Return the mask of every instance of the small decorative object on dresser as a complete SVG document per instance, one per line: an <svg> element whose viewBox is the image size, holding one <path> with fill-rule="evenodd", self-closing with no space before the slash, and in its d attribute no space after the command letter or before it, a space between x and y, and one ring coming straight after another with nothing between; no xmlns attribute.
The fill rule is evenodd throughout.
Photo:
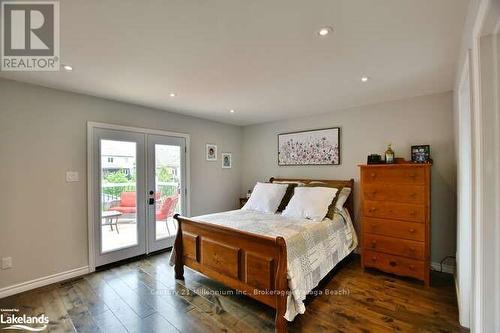
<svg viewBox="0 0 500 333"><path fill-rule="evenodd" d="M206 160L209 161L216 161L217 159L217 146L213 144L206 144Z"/></svg>
<svg viewBox="0 0 500 333"><path fill-rule="evenodd" d="M222 153L222 168L228 169L232 167L232 154L230 153Z"/></svg>
<svg viewBox="0 0 500 333"><path fill-rule="evenodd" d="M411 156L412 162L417 163L427 163L431 162L430 155L430 146L428 145L413 145L415 146L411 146Z"/></svg>
<svg viewBox="0 0 500 333"><path fill-rule="evenodd" d="M381 155L375 154L369 154L367 160L367 164L380 164L384 163L382 159Z"/></svg>
<svg viewBox="0 0 500 333"><path fill-rule="evenodd" d="M430 282L430 190L431 164L415 164L407 162L398 164L384 165L360 165L361 173L362 251L362 267L372 267L389 273L416 278L423 281L427 287Z"/></svg>
<svg viewBox="0 0 500 333"><path fill-rule="evenodd" d="M394 163L394 161L395 155L393 150L392 149L391 144L389 144L387 149L385 153L385 162L386 164L390 164Z"/></svg>

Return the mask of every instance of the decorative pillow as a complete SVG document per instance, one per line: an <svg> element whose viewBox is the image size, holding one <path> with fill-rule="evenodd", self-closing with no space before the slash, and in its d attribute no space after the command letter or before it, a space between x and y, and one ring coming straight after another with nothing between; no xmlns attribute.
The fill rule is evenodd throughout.
<svg viewBox="0 0 500 333"><path fill-rule="evenodd" d="M284 184L288 185L286 192L278 208L277 212L281 212L285 209L292 197L293 196L295 187L304 185L302 184L304 183L292 182L278 181L274 182L273 180L273 183L280 184Z"/></svg>
<svg viewBox="0 0 500 333"><path fill-rule="evenodd" d="M328 209L336 195L338 189L327 187L296 187L292 198L282 214L284 216L298 218L306 218L318 222L323 220L327 214Z"/></svg>
<svg viewBox="0 0 500 333"><path fill-rule="evenodd" d="M306 185L308 187L318 187L333 188L337 189L336 195L335 196L330 204L328 209L328 213L326 214L326 218L333 219L335 213L336 205L340 192L338 188L323 182L315 181L317 182L312 182Z"/></svg>
<svg viewBox="0 0 500 333"><path fill-rule="evenodd" d="M250 197L247 202L242 208L242 210L252 210L267 213L275 213L277 210L283 198L288 187L288 185L284 184L262 183L258 182L255 186Z"/></svg>
<svg viewBox="0 0 500 333"><path fill-rule="evenodd" d="M342 210L344 206L344 205L348 198L351 192L351 188L349 187L343 187L339 193L338 194L336 198L335 208L338 210Z"/></svg>

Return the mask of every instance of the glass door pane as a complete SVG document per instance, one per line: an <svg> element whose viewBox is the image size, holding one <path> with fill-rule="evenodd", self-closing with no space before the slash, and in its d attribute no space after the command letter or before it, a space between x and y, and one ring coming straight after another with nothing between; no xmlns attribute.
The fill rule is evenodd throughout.
<svg viewBox="0 0 500 333"><path fill-rule="evenodd" d="M101 230L101 249L103 253L137 245L138 241L137 218L137 158L136 154L137 148L135 142L108 140L101 140L100 144L101 160L101 167L100 171L101 179L101 205L102 209L101 216L102 221Z"/></svg>
<svg viewBox="0 0 500 333"><path fill-rule="evenodd" d="M149 232L148 251L152 252L172 246L177 230L177 223L173 217L176 213L185 214L185 202L184 198L185 192L185 138L154 135L148 135L148 175L149 197L150 203L154 202L154 205L149 204Z"/></svg>
<svg viewBox="0 0 500 333"><path fill-rule="evenodd" d="M155 191L156 195L155 228L155 239L158 240L175 235L176 231L176 224L173 215L180 213L181 201L182 197L180 192L182 172L181 169L181 147L161 144L155 144Z"/></svg>
<svg viewBox="0 0 500 333"><path fill-rule="evenodd" d="M145 135L131 132L103 129L93 129L93 170L94 178L93 182L94 210L94 249L96 266L104 265L109 263L144 254L146 250L146 230L145 155Z"/></svg>

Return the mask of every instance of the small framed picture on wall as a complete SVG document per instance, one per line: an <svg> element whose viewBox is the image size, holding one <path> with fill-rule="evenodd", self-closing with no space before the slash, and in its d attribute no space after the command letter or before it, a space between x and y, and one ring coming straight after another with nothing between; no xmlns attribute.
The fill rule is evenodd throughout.
<svg viewBox="0 0 500 333"><path fill-rule="evenodd" d="M232 154L230 153L223 153L221 154L222 162L222 168L227 169L232 168Z"/></svg>
<svg viewBox="0 0 500 333"><path fill-rule="evenodd" d="M217 145L213 144L206 144L206 160L209 161L216 161L217 159Z"/></svg>

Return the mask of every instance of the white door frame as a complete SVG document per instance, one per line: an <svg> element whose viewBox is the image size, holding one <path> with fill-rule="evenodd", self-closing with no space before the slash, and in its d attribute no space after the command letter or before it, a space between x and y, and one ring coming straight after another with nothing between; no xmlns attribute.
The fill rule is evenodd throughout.
<svg viewBox="0 0 500 333"><path fill-rule="evenodd" d="M489 235L485 225L485 221L496 223L496 227L500 229L500 212L497 208L496 218L486 219L485 209L489 209L487 202L484 197L485 190L490 187L492 182L500 179L500 171L495 168L494 180L489 178L487 183L484 175L487 167L486 156L498 163L500 158L498 148L491 151L485 152L485 140L482 104L483 87L481 85L481 68L480 53L481 45L480 40L483 35L489 32L499 33L500 25L500 7L497 0L480 0L472 31L471 67L472 73L472 117L473 159L472 163L473 175L473 202L472 206L473 214L472 265L472 294L470 327L472 332L490 331L491 327L495 327L497 331L500 327L500 321L498 317L492 318L486 314L492 305L497 307L496 312L500 306L500 291L488 284L486 278L488 274L487 269L500 273L500 265L498 261L485 263L485 254L488 248L499 249L500 235L496 236L496 240ZM496 111L497 123L500 118L498 107ZM500 188L499 184L494 184L497 192ZM499 138L497 138L497 146L500 146ZM486 300L493 300L493 302L486 303Z"/></svg>
<svg viewBox="0 0 500 333"><path fill-rule="evenodd" d="M473 220L472 215L473 188L472 151L473 147L472 142L472 85L471 72L471 53L469 49L467 54L460 78L457 94L458 120L457 155L457 186L458 192L457 201L459 210L457 212L457 269L455 279L459 311L459 321L462 326L466 327L470 327L470 319L472 292L472 262Z"/></svg>
<svg viewBox="0 0 500 333"><path fill-rule="evenodd" d="M95 177L93 165L94 148L93 141L94 129L105 129L125 131L136 133L180 137L185 139L186 143L186 192L185 196L186 204L186 215L190 217L191 207L190 171L190 134L161 130L151 129L136 127L125 126L114 124L95 122L87 122L87 194L88 208L87 212L88 232L88 253L89 271L94 273L96 266L95 260L94 227L95 192L93 191L94 187Z"/></svg>

